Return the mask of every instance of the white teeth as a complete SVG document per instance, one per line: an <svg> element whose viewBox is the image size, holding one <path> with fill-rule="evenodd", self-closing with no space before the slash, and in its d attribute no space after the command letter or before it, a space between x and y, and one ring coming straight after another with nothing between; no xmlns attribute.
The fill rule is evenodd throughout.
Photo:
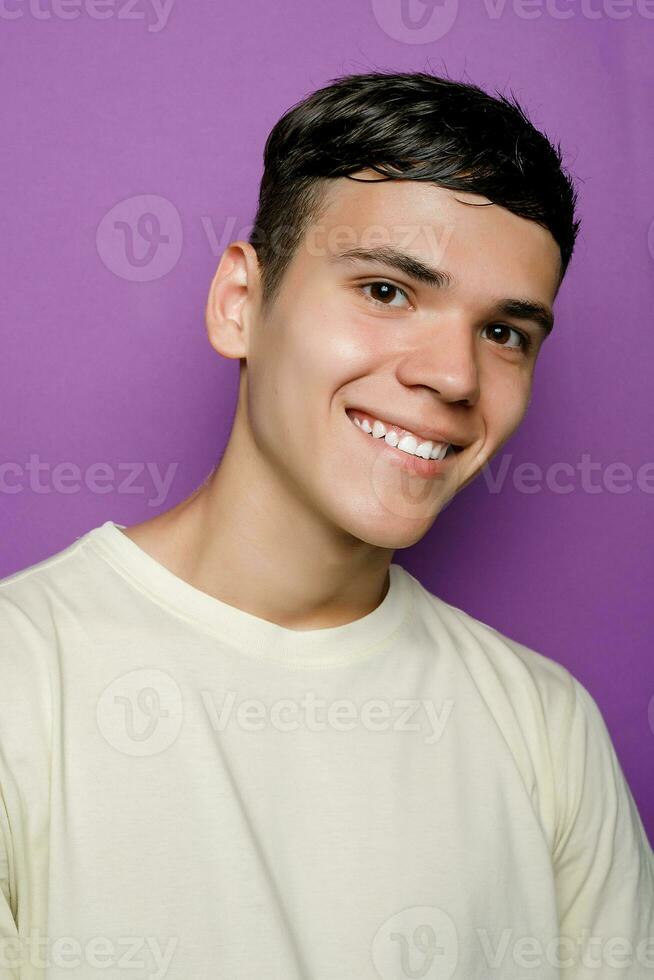
<svg viewBox="0 0 654 980"><path fill-rule="evenodd" d="M399 440L397 447L399 450L404 451L410 454L415 455L418 444L417 440L414 436L406 435Z"/></svg>
<svg viewBox="0 0 654 980"><path fill-rule="evenodd" d="M353 422L367 433L378 439L383 438L387 444L407 453L424 459L441 460L447 455L450 444L446 443L438 443L427 440L420 442L414 435L405 435L400 438L397 432L392 428L387 430L386 425L380 420L373 420L372 423L366 418L361 419L354 417Z"/></svg>
<svg viewBox="0 0 654 980"><path fill-rule="evenodd" d="M417 444L417 440L412 436L404 436L397 444L397 448L410 454L418 456L425 459L442 460L445 456L449 447L448 443L434 443L427 441ZM389 436L395 434L391 432L385 437L388 442Z"/></svg>

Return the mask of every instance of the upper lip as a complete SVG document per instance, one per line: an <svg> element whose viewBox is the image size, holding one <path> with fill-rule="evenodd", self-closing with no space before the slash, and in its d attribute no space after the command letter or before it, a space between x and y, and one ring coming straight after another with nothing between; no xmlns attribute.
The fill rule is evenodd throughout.
<svg viewBox="0 0 654 980"><path fill-rule="evenodd" d="M355 411L373 420L379 420L389 424L396 428L405 430L425 441L444 443L462 447L466 443L457 437L442 430L438 430L422 423L414 423L407 417L385 411L379 412L362 408L358 406L348 406L346 412Z"/></svg>

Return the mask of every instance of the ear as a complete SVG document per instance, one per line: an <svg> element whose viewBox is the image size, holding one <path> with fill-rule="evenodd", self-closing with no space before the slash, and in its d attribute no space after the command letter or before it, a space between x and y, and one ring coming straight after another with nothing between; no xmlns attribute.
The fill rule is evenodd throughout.
<svg viewBox="0 0 654 980"><path fill-rule="evenodd" d="M237 241L230 244L223 253L210 287L205 317L209 341L216 351L227 358L245 358L248 351L249 332L259 297L259 266L255 250L247 241Z"/></svg>

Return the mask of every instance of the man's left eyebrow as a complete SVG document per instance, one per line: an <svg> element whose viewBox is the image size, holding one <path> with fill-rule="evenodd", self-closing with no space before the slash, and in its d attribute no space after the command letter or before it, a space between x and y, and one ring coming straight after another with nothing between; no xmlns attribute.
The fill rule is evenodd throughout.
<svg viewBox="0 0 654 980"><path fill-rule="evenodd" d="M492 315L497 315L532 321L542 329L546 338L551 332L554 325L554 317L550 308L543 304L531 300L517 299L504 299L496 304L492 311Z"/></svg>

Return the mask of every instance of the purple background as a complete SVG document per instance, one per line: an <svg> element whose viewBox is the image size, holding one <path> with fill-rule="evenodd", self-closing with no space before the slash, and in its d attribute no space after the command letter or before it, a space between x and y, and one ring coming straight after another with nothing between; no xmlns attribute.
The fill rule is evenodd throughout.
<svg viewBox="0 0 654 980"><path fill-rule="evenodd" d="M538 362L532 403L522 427L491 463L489 477L508 465L502 492L492 492L483 474L445 509L425 539L394 557L442 598L568 667L599 703L651 841L654 837L653 495L652 320L654 241L654 146L650 101L654 83L654 3L650 0L505 0L448 0L428 6L411 0L409 20L401 21L401 0L286 0L282 2L175 0L166 22L149 0L106 0L102 9L84 0L5 0L0 21L3 108L2 362L11 367L0 391L3 449L1 575L40 561L108 518L129 525L173 506L197 486L213 466L228 437L237 387L237 362L222 360L208 347L203 320L208 284L227 242L245 236L254 215L264 142L272 125L289 106L339 74L380 69L427 70L517 94L538 126L563 144L568 166L578 181L583 228L569 275L556 302L557 324ZM147 469L125 486L125 463L177 464L167 495L159 500ZM555 492L544 478L556 462L575 468L570 492ZM543 477L520 489L517 465L540 464ZM585 454L596 464L591 493L577 469ZM88 467L99 461L112 467L101 493ZM32 456L44 464L38 485L26 467ZM611 488L610 463L630 466Z"/></svg>

